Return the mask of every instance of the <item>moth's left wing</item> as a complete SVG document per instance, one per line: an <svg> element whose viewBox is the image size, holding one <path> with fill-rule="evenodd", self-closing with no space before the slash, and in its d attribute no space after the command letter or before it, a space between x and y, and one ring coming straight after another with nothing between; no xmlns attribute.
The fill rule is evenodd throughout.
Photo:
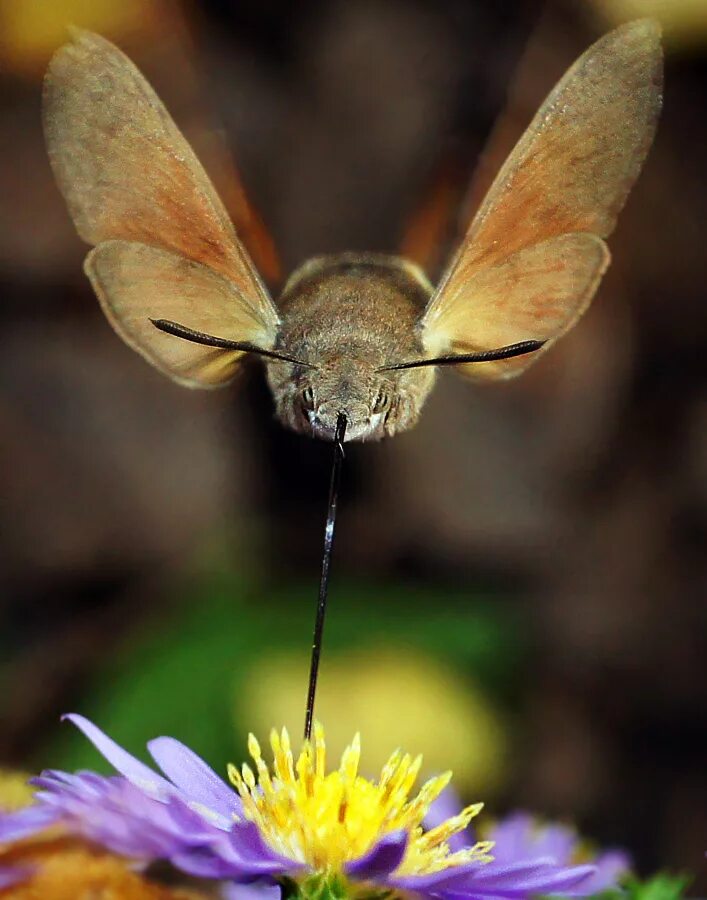
<svg viewBox="0 0 707 900"><path fill-rule="evenodd" d="M102 242L88 254L84 267L104 312L112 325L125 342L162 372L184 386L205 388L223 386L234 377L242 352L205 346L164 333L154 326L151 319L171 320L227 340L249 343L262 348L273 347L276 337L275 327L248 303L232 281L204 265L163 249L129 241L114 240Z"/></svg>
<svg viewBox="0 0 707 900"><path fill-rule="evenodd" d="M111 240L133 241L160 247L202 264L230 279L260 317L278 325L278 314L203 167L150 84L126 55L110 42L96 34L76 30L72 41L61 47L52 58L45 78L43 96L43 123L48 152L54 173L80 236L93 246Z"/></svg>

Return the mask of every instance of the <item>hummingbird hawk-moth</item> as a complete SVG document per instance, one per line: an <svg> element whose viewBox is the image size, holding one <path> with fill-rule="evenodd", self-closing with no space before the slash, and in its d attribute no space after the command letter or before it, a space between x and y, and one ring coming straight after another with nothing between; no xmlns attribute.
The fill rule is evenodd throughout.
<svg viewBox="0 0 707 900"><path fill-rule="evenodd" d="M352 253L312 258L292 274L274 303L199 161L147 81L124 54L101 36L79 30L52 58L44 85L43 118L50 161L80 236L92 246L84 267L107 318L121 337L158 369L184 386L211 388L229 383L248 354L263 357L279 420L296 431L327 439L345 435L345 439L378 439L411 427L416 422L440 365L453 365L460 374L483 382L516 376L575 324L587 307L610 260L606 242L651 145L661 102L662 60L659 25L648 19L632 22L605 35L582 55L555 87L501 169L437 287L416 264L395 256Z"/></svg>

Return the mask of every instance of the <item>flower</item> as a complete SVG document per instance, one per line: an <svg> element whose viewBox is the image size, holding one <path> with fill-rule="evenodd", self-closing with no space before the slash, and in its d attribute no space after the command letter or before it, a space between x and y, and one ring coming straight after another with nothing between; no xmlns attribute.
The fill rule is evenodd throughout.
<svg viewBox="0 0 707 900"><path fill-rule="evenodd" d="M18 868L13 869L7 868L2 868L0 871L0 890L3 890L20 882L26 878L30 873L29 871Z"/></svg>
<svg viewBox="0 0 707 900"><path fill-rule="evenodd" d="M109 853L76 837L65 835L58 829L49 828L29 839L0 849L0 892L3 897L11 897L15 900L35 900L39 897L49 900L77 900L81 898L119 898L123 900L207 900L207 894L160 884L132 870L130 860ZM20 773L0 770L0 809L6 813L27 807L33 802L34 792L27 782L27 776Z"/></svg>
<svg viewBox="0 0 707 900"><path fill-rule="evenodd" d="M582 894L597 894L616 887L619 880L631 871L631 859L625 851L617 849L603 851L594 856L573 827L557 823L542 823L528 812L517 811L508 815L485 830L484 835L493 845L494 864L499 865L511 865L520 860L527 860L535 857L551 860L559 867L566 867L589 861L595 868L594 874L581 883ZM426 827L433 827L440 821L454 815L462 806L453 789L447 787L430 809L425 819ZM454 836L452 840L454 847L474 839L468 831Z"/></svg>
<svg viewBox="0 0 707 900"><path fill-rule="evenodd" d="M517 854L511 859L492 858L493 841L465 841L461 836L482 805L473 804L432 825L423 823L450 779L450 772L431 779L412 794L422 760L396 751L384 766L377 781L359 775L360 742L357 736L345 751L338 768L327 772L324 734L320 725L295 759L286 730L271 733L273 765L267 766L256 738L251 735L248 744L254 766L228 767L232 788L187 747L172 738L160 737L147 744L161 775L129 754L87 719L74 714L68 717L118 771L118 776L48 771L32 782L38 789L32 807L0 816L0 842L20 841L53 825L144 865L161 858L188 875L222 882L226 896L237 900L256 889L274 899L282 894L309 898L324 893L338 897L381 897L410 892L443 900L522 898L537 894L586 895L597 869L592 865L566 865L547 855Z"/></svg>
<svg viewBox="0 0 707 900"><path fill-rule="evenodd" d="M539 823L530 813L518 811L509 815L494 825L488 832L488 838L494 842L494 854L497 861L525 858L533 854L552 858L560 866L566 866L583 861L591 861L597 870L582 887L592 894L597 894L616 887L617 881L631 871L631 861L627 853L618 849L608 849L592 857L588 847L584 844L576 830L566 825L555 823Z"/></svg>
<svg viewBox="0 0 707 900"><path fill-rule="evenodd" d="M17 773L0 770L0 813L14 811L31 802L32 792L27 783L27 779ZM0 891L19 883L29 876L30 869L14 860L10 863L0 851Z"/></svg>
<svg viewBox="0 0 707 900"><path fill-rule="evenodd" d="M15 877L12 882L2 884L1 890L11 886L10 892L0 894L13 900L97 900L187 900L209 900L214 894L159 883L132 869L129 861L71 837L51 837L48 831L45 837L14 846L9 854L13 865Z"/></svg>

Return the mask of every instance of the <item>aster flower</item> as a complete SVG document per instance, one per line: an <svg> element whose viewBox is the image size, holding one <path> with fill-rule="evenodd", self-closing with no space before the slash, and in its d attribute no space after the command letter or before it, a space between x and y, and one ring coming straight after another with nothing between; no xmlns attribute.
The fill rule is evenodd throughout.
<svg viewBox="0 0 707 900"><path fill-rule="evenodd" d="M16 869L5 867L0 869L0 890L4 890L4 889L20 882L30 875L30 871L18 868Z"/></svg>
<svg viewBox="0 0 707 900"><path fill-rule="evenodd" d="M133 757L84 717L68 716L120 774L108 778L89 772L45 772L33 782L38 789L32 807L0 817L0 843L20 841L55 824L110 851L146 864L161 858L188 875L222 882L225 897L243 900L256 889L267 900L282 896L381 897L410 892L441 900L516 899L549 892L583 897L593 889L594 865L567 865L538 852L494 860L493 841L466 841L460 837L483 805L473 804L426 828L424 819L449 782L450 772L431 779L412 794L422 760L396 751L386 763L377 782L359 775L360 742L357 736L343 754L339 768L327 772L324 733L320 726L295 759L286 730L271 733L273 765L267 766L257 741L251 734L248 744L253 766L229 767L230 787L190 749L172 738L160 737L147 746L162 775Z"/></svg>
<svg viewBox="0 0 707 900"><path fill-rule="evenodd" d="M497 861L509 861L534 855L552 858L560 866L568 866L581 861L590 861L595 867L595 872L583 885L583 889L594 895L616 887L617 881L631 871L631 860L627 853L618 849L608 849L592 856L591 851L574 828L559 823L542 823L526 812L518 811L509 815L494 825L488 832L488 838L494 842L494 854Z"/></svg>
<svg viewBox="0 0 707 900"><path fill-rule="evenodd" d="M15 878L0 889L0 896L20 900L96 900L186 900L214 900L215 894L186 887L162 884L134 870L131 862L78 839L45 832L41 837L13 846L4 859L15 867Z"/></svg>
<svg viewBox="0 0 707 900"><path fill-rule="evenodd" d="M575 829L567 825L554 822L543 823L528 812L515 811L483 830L483 834L493 845L494 865L511 865L517 861L538 858L551 860L559 867L570 867L581 862L590 862L595 868L594 873L581 883L581 892L592 895L616 888L618 881L631 871L631 859L625 851L617 849L608 849L594 855ZM461 808L461 802L452 788L448 786L432 805L425 819L425 827L432 828L439 822L454 816ZM450 838L450 844L455 848L474 839L470 828Z"/></svg>

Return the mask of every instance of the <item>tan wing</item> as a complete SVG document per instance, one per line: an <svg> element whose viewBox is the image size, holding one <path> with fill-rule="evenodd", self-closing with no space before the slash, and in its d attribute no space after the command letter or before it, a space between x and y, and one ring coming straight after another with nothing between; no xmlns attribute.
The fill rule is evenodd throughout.
<svg viewBox="0 0 707 900"><path fill-rule="evenodd" d="M659 25L651 20L640 20L621 27L601 38L574 64L551 93L502 168L472 222L462 244L430 302L421 322L422 343L432 355L469 345L487 349L500 345L481 339L494 332L519 334L516 340L555 338L577 318L577 309L588 302L583 281L581 297L566 296L566 316L554 301L548 305L548 319L558 322L558 332L528 330L521 334L507 318L533 324L523 314L524 297L521 279L513 294L518 305L499 304L495 311L485 302L485 330L477 327L480 302L471 288L472 280L483 270L505 276L504 260L517 260L519 251L558 235L585 232L604 238L611 232L652 142L661 103L662 57ZM502 362L459 367L464 373L487 379L518 373L535 355ZM538 326L545 319L536 304ZM538 247L538 258L547 251ZM454 320L454 334L448 327Z"/></svg>
<svg viewBox="0 0 707 900"><path fill-rule="evenodd" d="M588 306L609 261L608 249L600 238L586 233L562 235L521 250L494 266L480 270L454 292L449 294L436 319L435 329L453 353L467 353L506 346L530 339L548 341L541 351L509 359L483 363L464 364L454 367L462 374L481 380L509 377L518 374L576 322Z"/></svg>
<svg viewBox="0 0 707 900"><path fill-rule="evenodd" d="M244 299L274 328L278 325L278 315L204 170L150 85L127 57L108 41L90 32L76 31L73 41L59 49L51 61L44 83L43 120L49 156L58 182L80 236L92 245L109 240L137 241L170 250L209 267L232 280Z"/></svg>
<svg viewBox="0 0 707 900"><path fill-rule="evenodd" d="M231 340L248 342L264 348L273 346L274 333L269 323L260 318L231 281L206 266L175 253L138 243L122 241L104 241L88 254L84 267L107 318L121 337L153 365L179 383L193 387L215 387L227 383L234 376L241 352L202 346L159 331L149 318L177 321L187 327Z"/></svg>

